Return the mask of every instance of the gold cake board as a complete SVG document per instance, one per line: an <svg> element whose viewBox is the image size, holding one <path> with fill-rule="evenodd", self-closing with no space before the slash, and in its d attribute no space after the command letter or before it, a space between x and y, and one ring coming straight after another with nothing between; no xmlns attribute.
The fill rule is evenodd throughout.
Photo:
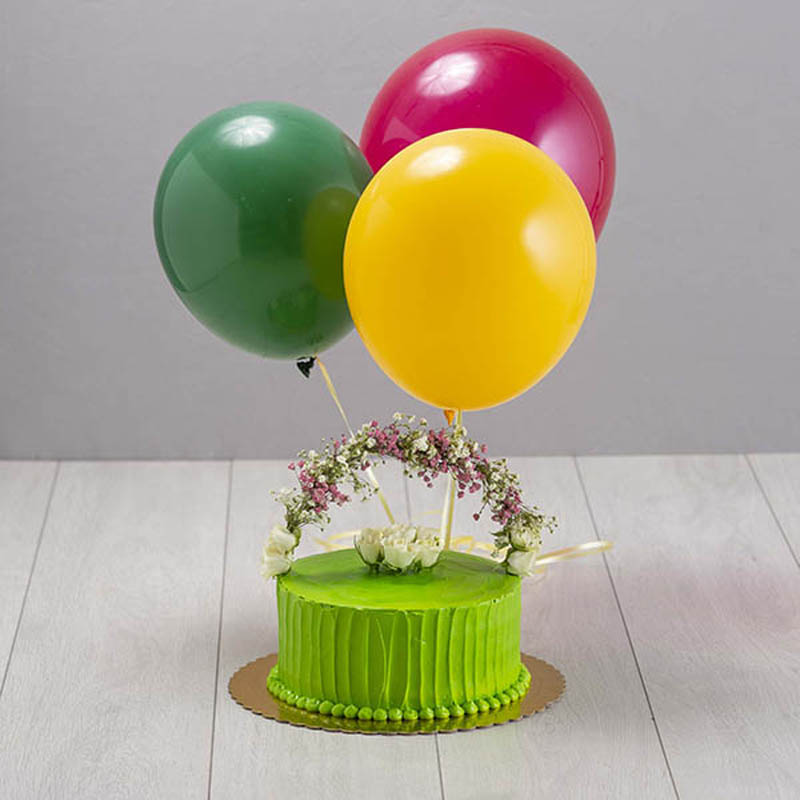
<svg viewBox="0 0 800 800"><path fill-rule="evenodd" d="M522 719L542 710L561 696L565 689L565 680L561 672L547 662L524 653L520 654L522 662L531 674L531 686L524 697L496 710L456 718L407 721L367 721L320 715L293 707L278 700L267 689L267 676L277 661L277 652L255 660L240 668L231 678L228 686L231 697L240 705L258 715L292 725L344 733L381 734L409 734L462 731L488 727Z"/></svg>

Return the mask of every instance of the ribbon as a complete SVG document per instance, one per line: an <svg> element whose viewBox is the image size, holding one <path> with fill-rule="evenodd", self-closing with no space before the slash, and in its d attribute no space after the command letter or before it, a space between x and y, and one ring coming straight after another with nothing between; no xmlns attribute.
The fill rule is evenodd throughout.
<svg viewBox="0 0 800 800"><path fill-rule="evenodd" d="M535 564L537 572L545 572L548 565L606 551L613 547L613 542L606 540L596 540L547 552L537 557ZM477 540L472 536L460 536L451 540L451 549L469 553L476 550L492 553L496 551L492 545ZM315 541L327 551L345 549L348 545L342 540L354 538L360 530L352 530L331 535L325 538L315 536Z"/></svg>

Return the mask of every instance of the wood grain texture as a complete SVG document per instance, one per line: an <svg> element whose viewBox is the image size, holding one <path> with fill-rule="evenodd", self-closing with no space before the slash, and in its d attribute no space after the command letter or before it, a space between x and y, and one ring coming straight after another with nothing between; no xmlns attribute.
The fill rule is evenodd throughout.
<svg viewBox="0 0 800 800"><path fill-rule="evenodd" d="M258 571L262 544L272 524L280 520L280 506L270 497L269 490L288 484L291 479L284 462L236 462L234 467L229 528L215 731L210 793L212 798L341 798L345 797L440 798L440 790L435 743L431 736L394 737L346 735L297 728L260 718L238 706L227 694L227 682L236 669L255 658L277 649L277 621L274 583L265 583ZM336 511L326 534L367 524L385 524L377 500L362 504L355 501ZM396 513L403 512L403 486L398 470L382 470L378 475ZM312 528L307 530L299 553L320 552Z"/></svg>
<svg viewBox="0 0 800 800"><path fill-rule="evenodd" d="M523 648L563 669L568 693L546 713L494 730L413 738L342 736L272 724L241 709L227 695L227 679L238 666L277 647L274 590L257 575L261 543L279 510L268 490L286 483L285 462L241 462L234 465L223 596L223 569L229 470L228 463L64 463L47 510L56 465L0 463L0 658L5 658L20 620L0 707L0 797L41 798L288 797L441 797L436 755L438 746L447 798L571 797L668 798L674 793L604 563L598 556L551 567L543 580L524 585ZM796 548L800 534L800 456L767 456L743 456L582 458L579 463L600 535L616 542L607 559L680 798L800 797L800 577L786 540ZM526 495L562 519L546 550L595 538L579 479L570 459L518 459L511 464L522 473ZM406 488L416 519L437 526L441 496L390 471L381 476L397 516L404 517ZM337 514L328 532L383 522L380 505L351 503ZM457 504L456 532L486 534L489 528L472 524L470 503ZM319 551L311 531L301 552ZM43 538L30 576L40 530Z"/></svg>
<svg viewBox="0 0 800 800"><path fill-rule="evenodd" d="M550 567L542 579L530 578L523 583L522 650L550 661L565 674L567 693L550 709L527 720L499 728L462 735L439 735L445 796L461 798L566 798L570 797L667 798L675 797L602 558L597 555ZM572 459L512 459L511 467L521 475L525 499L558 516L561 524L556 535L546 539L544 551L595 539L582 491ZM478 505L469 497L456 504L454 534L472 534L489 543L491 523L484 519L478 525L470 518ZM415 481L408 482L413 513L431 524L436 515L423 513L435 508L441 499L443 484L430 491Z"/></svg>
<svg viewBox="0 0 800 800"><path fill-rule="evenodd" d="M617 542L608 560L681 798L795 798L800 796L800 579L763 496L744 458L739 456L585 458L579 462L600 534Z"/></svg>
<svg viewBox="0 0 800 800"><path fill-rule="evenodd" d="M787 544L796 562L800 565L800 454L756 454L748 457L757 479L777 520Z"/></svg>
<svg viewBox="0 0 800 800"><path fill-rule="evenodd" d="M23 800L30 798L154 798L203 797L207 787L229 464L223 463L66 463L61 466L0 709L0 781L3 796Z"/></svg>
<svg viewBox="0 0 800 800"><path fill-rule="evenodd" d="M56 470L55 462L9 462L0 462L0 688L1 692L11 650L47 509Z"/></svg>

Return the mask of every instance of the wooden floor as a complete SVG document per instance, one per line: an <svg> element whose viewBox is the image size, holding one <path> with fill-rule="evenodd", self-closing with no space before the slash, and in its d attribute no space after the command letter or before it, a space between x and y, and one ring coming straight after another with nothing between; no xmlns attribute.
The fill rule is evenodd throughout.
<svg viewBox="0 0 800 800"><path fill-rule="evenodd" d="M608 554L552 566L543 578L524 583L522 649L558 665L568 679L565 697L542 714L498 728L437 736L381 737L333 734L294 728L252 716L227 697L227 680L237 667L276 648L274 589L257 574L261 543L278 510L268 491L289 481L284 462L0 463L0 796L13 800L32 798L292 798L616 798L799 798L800 779L800 455L515 459L529 499L560 517L561 525L546 550L606 537L616 544ZM381 480L398 514L432 522L441 495L404 481L398 471L385 471ZM380 520L378 507L372 503L344 508L331 530ZM458 532L476 533L469 506L457 507Z"/></svg>

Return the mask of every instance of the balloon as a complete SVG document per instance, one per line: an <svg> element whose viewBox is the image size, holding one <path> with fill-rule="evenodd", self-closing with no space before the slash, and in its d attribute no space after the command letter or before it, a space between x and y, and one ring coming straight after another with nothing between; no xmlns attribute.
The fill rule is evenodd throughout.
<svg viewBox="0 0 800 800"><path fill-rule="evenodd" d="M563 355L578 332L589 306L595 276L595 241L588 213L574 185L560 167L539 149L512 135L483 129L464 129L435 134L406 148L378 172L357 203L347 235L344 258L345 289L354 323L366 346L381 368L410 395L440 408L470 410L492 407L519 395L543 377Z"/></svg>
<svg viewBox="0 0 800 800"><path fill-rule="evenodd" d="M267 357L292 358L315 355L340 339L353 328L343 290L342 255L347 226L357 199L371 177L371 169L353 142L333 124L309 111L285 103L257 102L222 110L200 123L181 140L164 168L155 198L154 223L159 255L170 282L191 313L218 336L244 349Z"/></svg>
<svg viewBox="0 0 800 800"><path fill-rule="evenodd" d="M489 128L513 134L541 148L566 171L580 191L592 220L596 236L600 234L611 204L615 173L615 150L610 124L602 101L585 74L563 53L539 39L517 32L499 29L477 29L449 35L426 46L398 67L380 90L369 111L360 139L361 148L375 171L403 148L433 133L460 128Z"/></svg>

